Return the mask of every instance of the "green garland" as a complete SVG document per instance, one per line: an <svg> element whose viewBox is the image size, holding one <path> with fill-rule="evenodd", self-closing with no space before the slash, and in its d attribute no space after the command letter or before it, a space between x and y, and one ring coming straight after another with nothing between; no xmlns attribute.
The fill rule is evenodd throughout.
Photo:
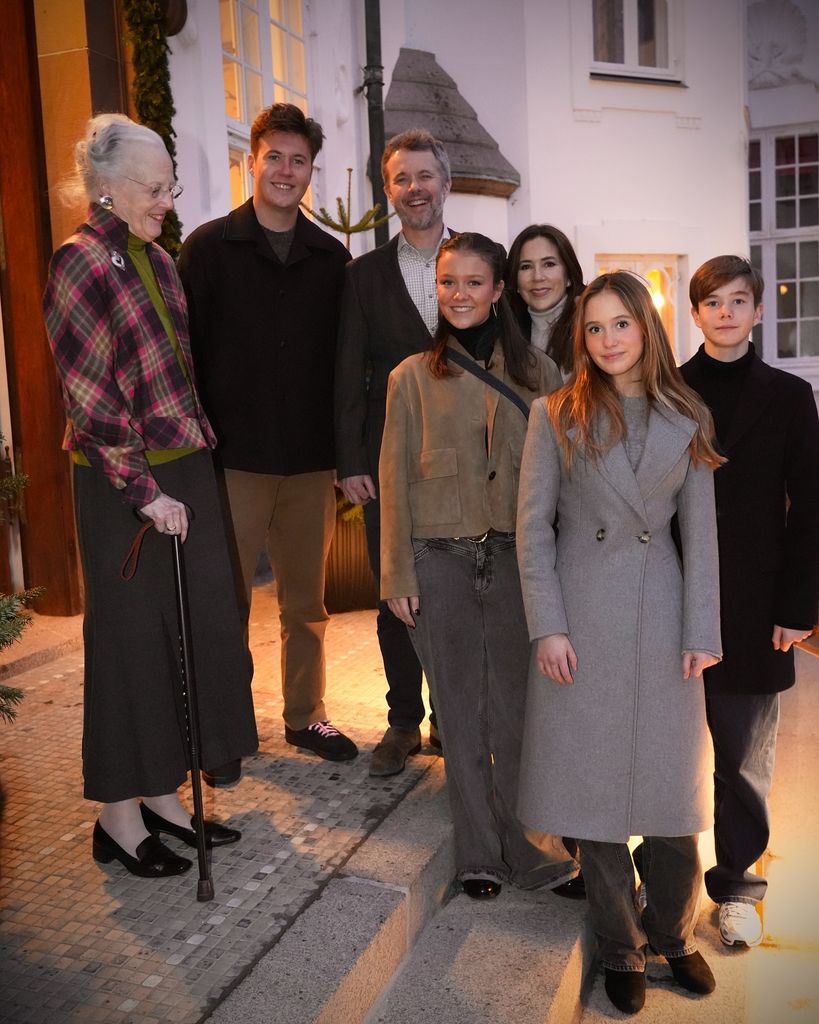
<svg viewBox="0 0 819 1024"><path fill-rule="evenodd" d="M172 121L175 112L171 89L167 54L169 49L165 32L166 21L165 4L160 0L123 0L123 8L130 40L133 46L134 86L134 102L138 120L158 133L162 138L172 159L176 174L176 151ZM157 241L172 257L177 258L181 245L181 224L175 210L169 212L164 219L163 230Z"/></svg>

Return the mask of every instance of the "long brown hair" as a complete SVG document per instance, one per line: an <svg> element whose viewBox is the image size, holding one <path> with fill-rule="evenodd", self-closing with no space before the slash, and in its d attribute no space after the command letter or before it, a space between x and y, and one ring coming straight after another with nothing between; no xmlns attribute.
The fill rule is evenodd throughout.
<svg viewBox="0 0 819 1024"><path fill-rule="evenodd" d="M525 243L536 238L544 238L555 246L567 277L566 301L562 313L551 329L546 352L562 370L569 372L572 368L573 344L573 325L576 300L584 288L583 273L572 244L564 232L550 224L533 224L522 230L514 240L510 248L504 274L505 290L508 294L510 303L526 336L531 333L531 320L526 304L518 292L518 276L521 260L521 252Z"/></svg>
<svg viewBox="0 0 819 1024"><path fill-rule="evenodd" d="M509 375L516 383L533 391L537 389L536 360L510 306L504 289L497 303L497 314L499 329L499 340ZM445 253L468 253L476 256L485 262L491 270L493 285L498 286L502 281L506 255L504 247L482 234L475 232L464 232L452 236L441 244L436 261L436 266ZM464 371L453 369L446 361L445 350L451 331L448 321L439 313L438 323L428 354L428 367L434 377L440 378Z"/></svg>
<svg viewBox="0 0 819 1024"><path fill-rule="evenodd" d="M621 405L616 388L608 375L597 367L589 355L585 342L585 317L589 300L605 291L611 291L619 297L641 331L643 339L643 352L640 364L642 381L649 403L673 410L694 421L696 429L689 446L691 461L715 468L726 461L715 449L713 423L710 412L694 391L685 384L675 364L669 340L647 288L628 272L616 271L598 277L585 288L578 302L574 334L574 375L571 381L547 398L549 416L568 469L578 448L594 462L623 438L626 429ZM609 428L607 436L600 436L600 412L605 412Z"/></svg>

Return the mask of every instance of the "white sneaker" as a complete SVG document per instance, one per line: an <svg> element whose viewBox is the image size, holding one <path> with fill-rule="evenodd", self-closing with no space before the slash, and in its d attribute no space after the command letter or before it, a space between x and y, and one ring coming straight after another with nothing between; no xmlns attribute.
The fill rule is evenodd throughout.
<svg viewBox="0 0 819 1024"><path fill-rule="evenodd" d="M730 901L719 904L719 924L720 938L725 945L732 946L736 944L743 944L749 947L757 946L761 941L763 936L762 923L754 904L743 902Z"/></svg>

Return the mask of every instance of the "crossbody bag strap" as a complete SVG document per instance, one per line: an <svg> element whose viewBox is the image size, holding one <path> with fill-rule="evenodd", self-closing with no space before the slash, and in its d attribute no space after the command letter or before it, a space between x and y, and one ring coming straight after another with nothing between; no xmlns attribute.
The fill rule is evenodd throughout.
<svg viewBox="0 0 819 1024"><path fill-rule="evenodd" d="M516 405L528 421L529 415L529 407L519 395L505 383L481 367L478 363L449 346L446 346L445 353L447 360L455 363L472 374L497 391Z"/></svg>

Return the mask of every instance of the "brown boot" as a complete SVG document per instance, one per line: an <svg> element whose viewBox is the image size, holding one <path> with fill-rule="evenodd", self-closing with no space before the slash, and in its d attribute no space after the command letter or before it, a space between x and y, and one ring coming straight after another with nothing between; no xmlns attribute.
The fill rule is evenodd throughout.
<svg viewBox="0 0 819 1024"><path fill-rule="evenodd" d="M419 752L421 747L421 737L419 728L411 730L390 726L373 752L368 775L376 777L383 777L395 775L404 770L406 758Z"/></svg>

